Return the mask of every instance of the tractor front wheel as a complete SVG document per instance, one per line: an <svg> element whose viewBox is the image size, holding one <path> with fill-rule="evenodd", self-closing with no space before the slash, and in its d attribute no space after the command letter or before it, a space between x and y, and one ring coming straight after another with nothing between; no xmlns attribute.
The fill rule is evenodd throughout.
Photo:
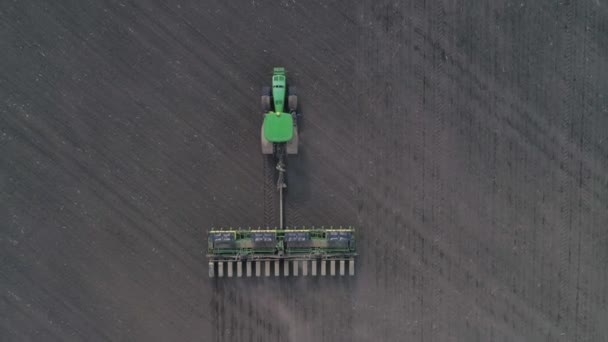
<svg viewBox="0 0 608 342"><path fill-rule="evenodd" d="M290 112L296 112L297 108L297 98L296 87L289 87L288 90L288 107Z"/></svg>
<svg viewBox="0 0 608 342"><path fill-rule="evenodd" d="M261 107L264 114L270 111L271 109L271 88L265 85L262 89L261 103Z"/></svg>
<svg viewBox="0 0 608 342"><path fill-rule="evenodd" d="M296 112L297 108L297 104L298 100L297 101L297 96L293 95L289 95L288 100L288 105L290 112Z"/></svg>
<svg viewBox="0 0 608 342"><path fill-rule="evenodd" d="M269 96L267 96L263 95L261 98L261 104L262 110L264 114L270 111L271 107L271 100Z"/></svg>

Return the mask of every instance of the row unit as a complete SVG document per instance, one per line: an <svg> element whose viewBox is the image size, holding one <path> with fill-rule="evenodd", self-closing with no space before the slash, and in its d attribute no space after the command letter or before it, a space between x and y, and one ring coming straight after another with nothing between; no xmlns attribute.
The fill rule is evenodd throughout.
<svg viewBox="0 0 608 342"><path fill-rule="evenodd" d="M324 276L328 275L333 276L337 275L344 276L348 270L349 276L354 276L355 272L355 260L353 258L345 260L285 260L281 260L235 261L213 261L209 262L209 277L225 277L223 276L232 277L235 275L242 278L243 272L247 278L253 275L259 277L263 275L267 277L271 276L271 272L275 276L290 276L290 272L293 276L299 276L300 272L302 276L318 276L316 275ZM283 267L279 267L281 263L283 263Z"/></svg>

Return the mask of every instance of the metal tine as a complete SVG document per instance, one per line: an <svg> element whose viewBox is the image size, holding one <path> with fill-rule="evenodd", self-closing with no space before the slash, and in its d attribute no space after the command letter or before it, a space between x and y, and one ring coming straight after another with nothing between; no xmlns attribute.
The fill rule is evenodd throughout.
<svg viewBox="0 0 608 342"><path fill-rule="evenodd" d="M255 275L256 277L260 277L261 273L261 263L260 261L256 261L255 264Z"/></svg>
<svg viewBox="0 0 608 342"><path fill-rule="evenodd" d="M280 260L276 260L274 264L275 264L274 271L275 278L276 277L280 276Z"/></svg>
<svg viewBox="0 0 608 342"><path fill-rule="evenodd" d="M302 274L303 276L307 276L308 274L308 260L303 260L302 263Z"/></svg>
<svg viewBox="0 0 608 342"><path fill-rule="evenodd" d="M227 268L228 266L227 275L228 277L232 277L233 275L233 262L229 261L228 263L227 261Z"/></svg>
<svg viewBox="0 0 608 342"><path fill-rule="evenodd" d="M265 276L268 277L270 276L271 272L271 261L267 260L266 262L265 260Z"/></svg>
<svg viewBox="0 0 608 342"><path fill-rule="evenodd" d="M296 260L294 260L292 264L293 266L293 276L296 277L297 277L299 272L298 267L298 263L300 263Z"/></svg>
<svg viewBox="0 0 608 342"><path fill-rule="evenodd" d="M339 272L340 276L344 276L345 274L345 260L340 260L339 263Z"/></svg>
<svg viewBox="0 0 608 342"><path fill-rule="evenodd" d="M325 276L326 274L326 260L322 260L320 261L321 263L321 276Z"/></svg>
<svg viewBox="0 0 608 342"><path fill-rule="evenodd" d="M284 276L287 277L289 276L289 262L288 260L284 260L284 264L283 262L284 268Z"/></svg>
<svg viewBox="0 0 608 342"><path fill-rule="evenodd" d="M214 262L209 262L209 277L212 278L215 276L214 267Z"/></svg>
<svg viewBox="0 0 608 342"><path fill-rule="evenodd" d="M250 261L246 261L246 275L247 277L251 277L252 273L252 262Z"/></svg>
<svg viewBox="0 0 608 342"><path fill-rule="evenodd" d="M237 269L237 277L242 277L242 263L243 262L239 261L236 263Z"/></svg>
<svg viewBox="0 0 608 342"><path fill-rule="evenodd" d="M219 261L221 262L218 262L218 277L223 277L223 262Z"/></svg>
<svg viewBox="0 0 608 342"><path fill-rule="evenodd" d="M350 276L354 276L355 274L355 259L353 258L351 258L349 264L349 274Z"/></svg>
<svg viewBox="0 0 608 342"><path fill-rule="evenodd" d="M311 275L313 276L317 276L317 260L312 260L311 265Z"/></svg>
<svg viewBox="0 0 608 342"><path fill-rule="evenodd" d="M336 270L335 264L335 260L330 260L330 274L331 276L335 276Z"/></svg>

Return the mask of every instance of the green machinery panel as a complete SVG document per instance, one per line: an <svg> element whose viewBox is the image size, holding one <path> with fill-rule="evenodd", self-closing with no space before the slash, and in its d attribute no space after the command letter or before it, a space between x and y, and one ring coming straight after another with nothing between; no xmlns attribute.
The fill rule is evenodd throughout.
<svg viewBox="0 0 608 342"><path fill-rule="evenodd" d="M212 229L208 236L208 257L215 257L229 256L238 259L246 259L250 257L272 257L277 258L295 256L330 256L334 255L345 256L356 256L356 248L355 229L351 227L331 228L266 229Z"/></svg>
<svg viewBox="0 0 608 342"><path fill-rule="evenodd" d="M269 112L265 114L263 124L263 130L264 138L270 142L275 143L281 143L290 141L293 137L294 131L293 118L291 114L278 112Z"/></svg>

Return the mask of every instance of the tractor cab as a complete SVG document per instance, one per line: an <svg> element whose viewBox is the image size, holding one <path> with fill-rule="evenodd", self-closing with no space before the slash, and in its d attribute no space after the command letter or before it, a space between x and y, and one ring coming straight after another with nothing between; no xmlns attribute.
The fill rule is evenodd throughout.
<svg viewBox="0 0 608 342"><path fill-rule="evenodd" d="M275 67L273 72L272 83L272 95L274 107L274 111L280 113L284 112L284 106L286 91L286 82L285 71L283 67Z"/></svg>

